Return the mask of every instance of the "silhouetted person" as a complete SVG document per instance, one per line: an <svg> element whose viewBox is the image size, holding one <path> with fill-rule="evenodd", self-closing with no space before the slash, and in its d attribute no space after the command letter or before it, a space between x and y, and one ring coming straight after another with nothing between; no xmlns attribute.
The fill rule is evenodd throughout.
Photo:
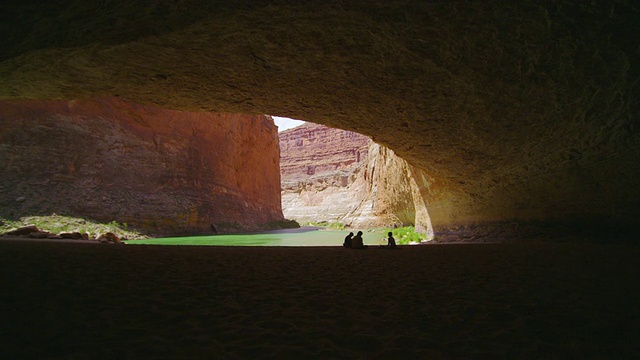
<svg viewBox="0 0 640 360"><path fill-rule="evenodd" d="M358 231L356 236L352 238L352 248L356 249L360 249L364 247L362 236L362 231Z"/></svg>
<svg viewBox="0 0 640 360"><path fill-rule="evenodd" d="M394 237L392 236L392 232L388 232L388 237L387 242L388 240L388 244L387 246L391 248L395 248L396 247L396 243Z"/></svg>
<svg viewBox="0 0 640 360"><path fill-rule="evenodd" d="M345 237L344 241L343 246L349 248L353 247L352 246L352 239L354 235L353 232L351 232Z"/></svg>

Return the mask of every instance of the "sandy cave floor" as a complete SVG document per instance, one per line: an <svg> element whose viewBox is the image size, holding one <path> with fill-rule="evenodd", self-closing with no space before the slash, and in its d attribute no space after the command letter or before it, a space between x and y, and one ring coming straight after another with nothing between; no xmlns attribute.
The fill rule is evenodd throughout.
<svg viewBox="0 0 640 360"><path fill-rule="evenodd" d="M0 358L358 358L489 358L498 357L521 358L640 358L640 245L618 245L549 243L441 245L405 247L396 251L373 249L358 251L332 247L305 248L223 247L176 247L29 242L1 240L0 245L0 303L2 318L0 329Z"/></svg>

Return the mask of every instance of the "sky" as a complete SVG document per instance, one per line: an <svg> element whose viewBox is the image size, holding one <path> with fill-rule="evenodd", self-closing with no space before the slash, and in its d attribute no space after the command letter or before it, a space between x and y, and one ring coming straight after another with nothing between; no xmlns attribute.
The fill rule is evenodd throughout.
<svg viewBox="0 0 640 360"><path fill-rule="evenodd" d="M278 126L278 132L301 125L305 122L303 121L284 117L272 116L276 125Z"/></svg>

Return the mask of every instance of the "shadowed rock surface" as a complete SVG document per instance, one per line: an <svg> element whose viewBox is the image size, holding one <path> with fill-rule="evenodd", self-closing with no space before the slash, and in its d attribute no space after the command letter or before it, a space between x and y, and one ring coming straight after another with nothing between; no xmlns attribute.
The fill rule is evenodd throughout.
<svg viewBox="0 0 640 360"><path fill-rule="evenodd" d="M280 199L279 156L277 130L270 117L262 116L184 112L134 104L115 99L102 99L94 101L0 101L0 121L2 128L0 135L0 213L5 217L16 218L28 215L48 215L52 213L80 216L107 222L115 220L149 234L160 235L211 233L213 223L222 233L261 228L269 222L283 220Z"/></svg>
<svg viewBox="0 0 640 360"><path fill-rule="evenodd" d="M474 223L503 222L556 223L622 233L637 232L640 213L640 129L638 122L640 92L639 9L633 2L533 1L506 2L332 1L301 4L287 1L228 1L218 4L202 0L126 1L66 0L57 2L27 1L7 5L0 15L0 99L74 99L113 95L135 102L182 110L283 115L367 134L415 166L427 171L434 180L425 194L434 226L444 228Z"/></svg>

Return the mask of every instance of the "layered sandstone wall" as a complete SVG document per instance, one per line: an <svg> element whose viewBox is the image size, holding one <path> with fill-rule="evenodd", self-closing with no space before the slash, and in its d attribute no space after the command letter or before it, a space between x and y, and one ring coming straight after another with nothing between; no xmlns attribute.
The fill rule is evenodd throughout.
<svg viewBox="0 0 640 360"><path fill-rule="evenodd" d="M391 150L372 141L364 135L310 123L280 133L282 192L283 210L285 217L295 219L301 222L314 221L340 222L355 228L413 225L420 231L429 235L433 234L425 200L422 191L429 185L425 172L410 165Z"/></svg>
<svg viewBox="0 0 640 360"><path fill-rule="evenodd" d="M311 123L306 123L295 128L284 131L279 134L281 158L281 174L283 181L288 182L305 175L310 176L317 174L324 175L328 173L343 170L349 171L354 165L364 161L367 155L369 138L363 135L354 132L337 129Z"/></svg>
<svg viewBox="0 0 640 360"><path fill-rule="evenodd" d="M280 140L282 192L283 211L286 218L295 219L300 222L325 221L339 221L353 208L355 199L352 194L362 188L362 182L353 185L358 179L358 172L367 158L369 138L354 132L345 131L311 123L306 123L295 128L279 133Z"/></svg>
<svg viewBox="0 0 640 360"><path fill-rule="evenodd" d="M0 213L6 217L55 213L81 216L104 221L114 220L156 235L210 233L212 223L221 231L237 231L258 228L269 222L283 220L280 197L279 158L277 129L269 116L183 112L139 105L110 98L92 101L3 101L0 105L0 170Z"/></svg>

